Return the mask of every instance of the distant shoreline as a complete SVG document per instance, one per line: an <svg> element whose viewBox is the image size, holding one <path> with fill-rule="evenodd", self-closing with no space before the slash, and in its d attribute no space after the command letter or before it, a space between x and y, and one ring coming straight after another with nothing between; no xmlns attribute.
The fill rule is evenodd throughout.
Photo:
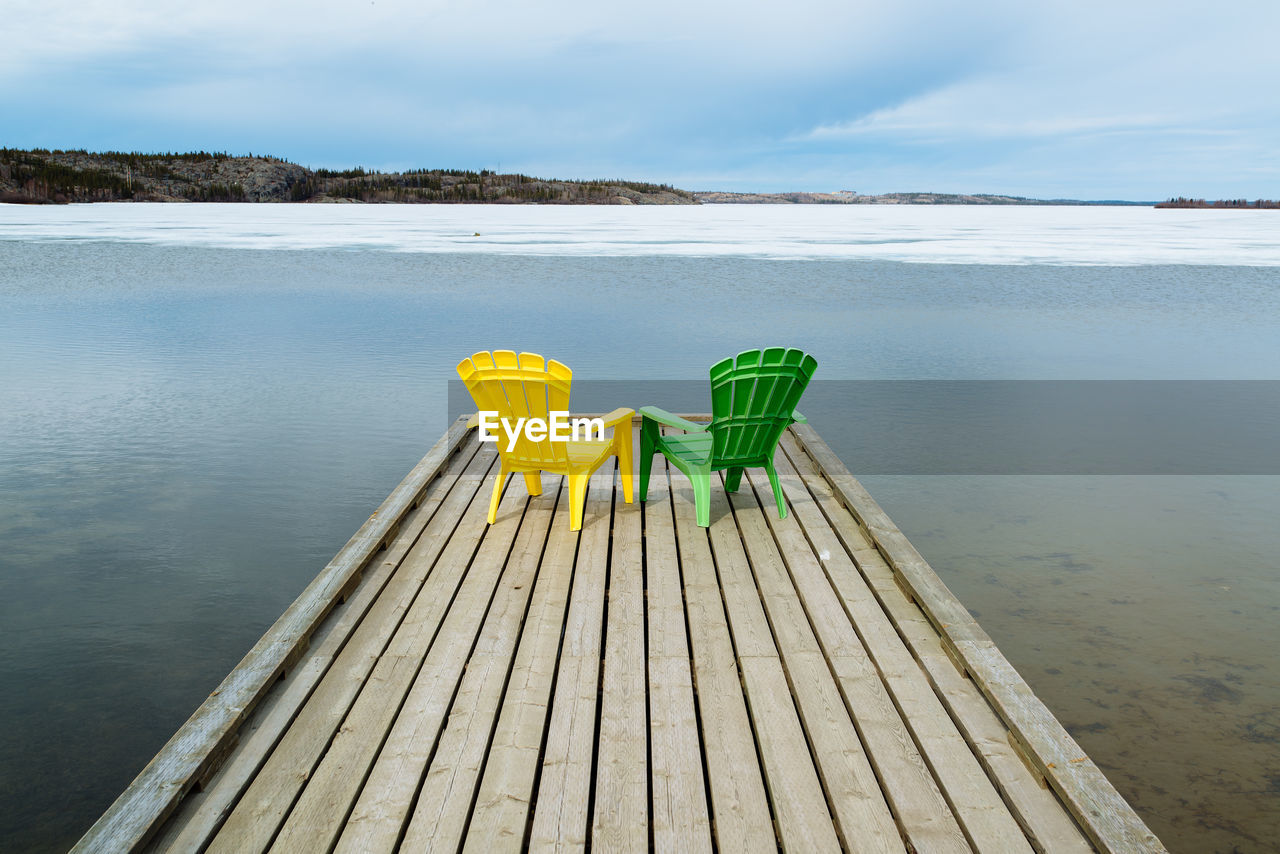
<svg viewBox="0 0 1280 854"><path fill-rule="evenodd" d="M1264 209L1271 210L1280 209L1280 201L1263 199L1258 199L1252 202L1245 199L1225 200L1220 200L1209 202L1204 199L1192 199L1179 197L1155 205L1156 208L1167 209L1175 208L1180 209L1246 210L1251 209Z"/></svg>
<svg viewBox="0 0 1280 854"><path fill-rule="evenodd" d="M344 170L311 169L274 157L235 156L205 152L160 154L0 149L0 202L36 204L64 204L74 202L178 202L524 204L698 204L692 193L665 185L609 179L582 181L542 179L520 174L499 174L486 170L427 169L388 173L357 168Z"/></svg>
<svg viewBox="0 0 1280 854"><path fill-rule="evenodd" d="M1178 197L1162 201L1043 199L997 194L963 194L920 192L861 194L854 191L757 193L724 191L688 191L668 185L613 179L589 180L543 179L520 174L500 174L487 170L423 169L389 173L357 168L344 170L312 169L274 157L202 152L157 154L0 148L0 204L63 204L75 202L255 202L272 203L646 205L746 204L1046 206L1133 206L1206 209L1280 209L1280 202L1263 199L1215 201Z"/></svg>
<svg viewBox="0 0 1280 854"><path fill-rule="evenodd" d="M842 191L831 193L793 192L771 193L751 193L695 191L693 195L703 204L817 204L840 205L955 205L1006 206L1013 205L1038 206L1155 206L1154 201L1043 199L993 194L957 194L922 192L873 194L860 194L853 191Z"/></svg>

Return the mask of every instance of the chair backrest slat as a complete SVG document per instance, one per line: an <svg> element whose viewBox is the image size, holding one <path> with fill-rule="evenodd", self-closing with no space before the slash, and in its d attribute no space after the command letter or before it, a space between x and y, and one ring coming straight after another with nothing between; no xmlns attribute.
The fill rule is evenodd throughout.
<svg viewBox="0 0 1280 854"><path fill-rule="evenodd" d="M551 411L568 411L572 372L567 366L536 354L500 350L492 352L478 352L458 364L457 371L479 409L498 412L499 418L508 418L513 428L519 418L539 418L549 421ZM547 440L531 442L522 431L513 450L508 453L506 435L499 436L499 451L504 459L522 464L539 465L549 471L563 468L567 463L566 443Z"/></svg>
<svg viewBox="0 0 1280 854"><path fill-rule="evenodd" d="M746 351L733 358L723 360L711 368L713 417L711 428L714 444L713 455L718 468L735 463L756 464L772 451L783 431L790 425L797 403L817 367L816 359L795 348L771 348L764 350Z"/></svg>

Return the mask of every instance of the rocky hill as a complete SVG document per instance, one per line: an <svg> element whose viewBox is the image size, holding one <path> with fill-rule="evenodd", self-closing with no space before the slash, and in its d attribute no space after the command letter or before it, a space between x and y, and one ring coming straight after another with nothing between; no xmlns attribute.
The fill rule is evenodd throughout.
<svg viewBox="0 0 1280 854"><path fill-rule="evenodd" d="M518 174L496 174L490 171L428 170L389 173L356 169L339 171L311 169L273 157L235 157L223 153L143 154L136 153L0 149L0 202L47 203L117 201L204 202L514 203L519 204L697 204L693 194L664 185L608 180L588 181L546 180Z"/></svg>

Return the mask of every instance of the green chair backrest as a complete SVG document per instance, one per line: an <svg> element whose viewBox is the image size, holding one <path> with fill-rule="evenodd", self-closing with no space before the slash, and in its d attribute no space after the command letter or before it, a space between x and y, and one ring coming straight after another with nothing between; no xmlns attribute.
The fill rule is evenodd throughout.
<svg viewBox="0 0 1280 854"><path fill-rule="evenodd" d="M817 359L795 348L770 348L744 352L715 364L710 370L713 416L710 429L714 439L712 460L716 468L730 467L735 463L758 465L762 457L770 456L783 431L789 426L799 400L817 367Z"/></svg>

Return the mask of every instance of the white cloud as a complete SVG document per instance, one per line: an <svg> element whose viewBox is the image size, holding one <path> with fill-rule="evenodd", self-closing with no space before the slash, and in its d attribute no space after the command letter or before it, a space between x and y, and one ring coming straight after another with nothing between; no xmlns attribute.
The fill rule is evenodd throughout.
<svg viewBox="0 0 1280 854"><path fill-rule="evenodd" d="M1184 0L972 0L794 0L783 6L758 0L661 0L626 4L584 0L224 0L200 5L138 0L6 0L0 68L0 109L6 113L4 144L103 147L221 146L231 150L267 150L320 165L490 164L502 161L542 174L634 174L694 186L838 189L956 189L1037 194L1088 171L1100 193L1133 196L1171 176L1272 176L1280 147L1280 56L1273 43L1280 24L1278 0L1237 0L1211 8Z"/></svg>
<svg viewBox="0 0 1280 854"><path fill-rule="evenodd" d="M799 0L784 7L753 0L661 0L625 4L583 0L531 3L526 0L276 0L221 0L209 3L175 3L163 0L14 0L6 11L6 49L0 61L0 73L14 74L56 70L58 66L195 44L258 64L372 51L427 63L437 58L481 57L495 65L550 57L573 47L641 47L658 59L681 56L697 59L710 74L721 63L738 70L815 69L873 62L908 41L928 42L1011 15L1017 5L999 0L981 9L961 8L942 0L904 0L893 6L871 0Z"/></svg>
<svg viewBox="0 0 1280 854"><path fill-rule="evenodd" d="M984 80L949 85L890 107L879 109L847 122L821 124L804 133L793 136L792 141L829 141L865 137L925 139L1048 137L1067 134L1102 133L1168 127L1174 120L1174 116L1151 113L1118 112L1110 114L1062 112L1061 107L1038 110L1023 88L1000 81Z"/></svg>
<svg viewBox="0 0 1280 854"><path fill-rule="evenodd" d="M1211 136L1262 127L1274 135L1280 114L1274 93L1280 85L1280 57L1272 43L1280 24L1280 2L1242 2L1208 15L1181 3L1104 4L1082 0L1068 12L1057 4L1044 5L1005 46L998 62L969 73L960 71L939 85L838 121L825 120L790 136L790 142L837 143L841 141L925 143L953 141L1038 139L1150 133Z"/></svg>

